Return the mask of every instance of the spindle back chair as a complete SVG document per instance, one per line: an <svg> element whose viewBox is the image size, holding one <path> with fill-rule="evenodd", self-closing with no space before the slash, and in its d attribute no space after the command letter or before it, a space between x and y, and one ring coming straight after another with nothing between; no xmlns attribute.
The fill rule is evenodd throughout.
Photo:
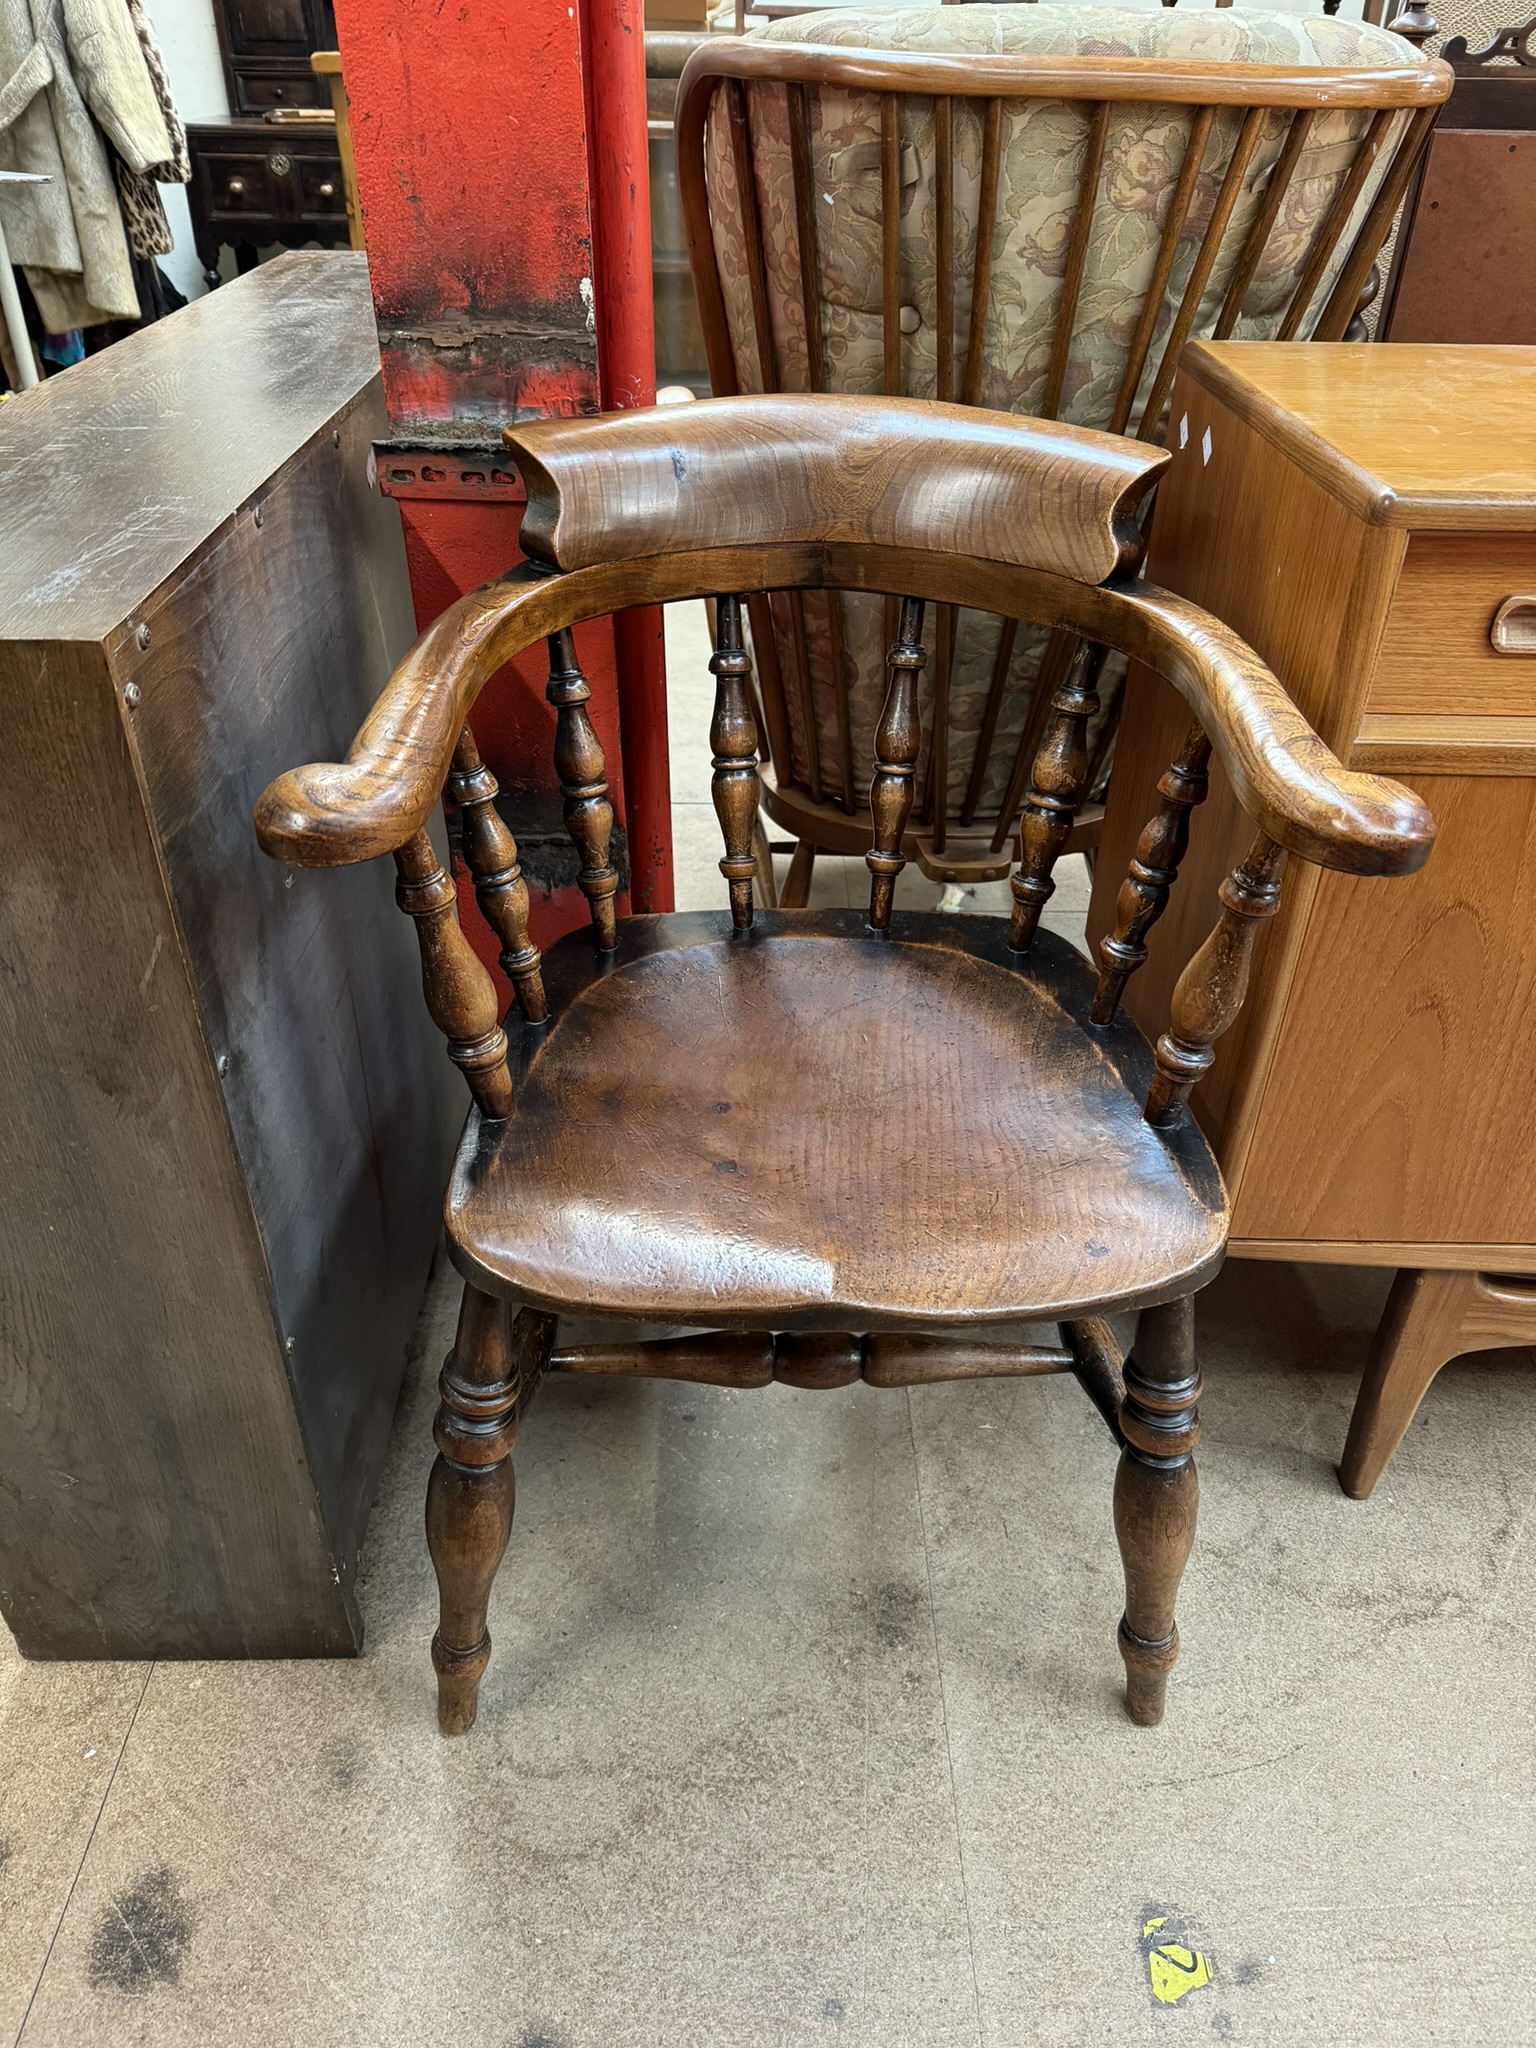
<svg viewBox="0 0 1536 2048"><path fill-rule="evenodd" d="M632 1372L740 1386L899 1386L989 1375L1075 1372L1123 1448L1114 1501L1128 1589L1120 1636L1131 1715L1155 1722L1177 1648L1173 1598L1194 1531L1197 1417L1191 1298L1222 1260L1228 1219L1219 1173L1184 1104L1240 1004L1255 932L1276 907L1285 853L1364 874L1407 873L1427 857L1434 823L1408 790L1340 767L1254 655L1212 617L1138 580L1137 506L1169 457L1128 439L976 410L896 399L742 398L506 430L528 492L523 565L445 612L398 668L344 762L295 769L273 782L256 810L261 844L278 861L321 868L391 854L421 944L426 1002L475 1098L446 1201L449 1247L466 1283L457 1341L443 1371L426 1526L443 1602L433 1651L444 1731L468 1727L489 1653L486 1603L512 1521L514 1436L545 1371ZM889 593L898 615L870 794L870 911L779 913L754 905L757 738L742 613L757 593ZM1057 687L1026 795L1011 919L892 912L921 746L922 616L931 603L974 605L1071 632L1084 643ZM621 607L715 596L714 782L728 910L619 920L609 842L613 811L570 629ZM1133 862L1098 972L1038 920L1085 784L1096 679L1109 648L1147 663L1184 693L1196 721ZM592 924L540 955L528 940L528 891L466 719L486 678L539 638L548 639L555 758ZM1213 935L1179 981L1169 1028L1152 1049L1117 1007L1170 890L1213 748L1258 828L1253 849L1224 884ZM463 854L517 997L508 1035L491 982L457 925L454 887L427 829L445 787L460 816ZM613 1316L710 1332L666 1342L560 1346L561 1314ZM1141 1310L1135 1353L1124 1367L1106 1313ZM1059 1323L1059 1343L1022 1342L1018 1324Z"/></svg>
<svg viewBox="0 0 1536 2048"><path fill-rule="evenodd" d="M1160 440L1178 356L1188 338L1337 339L1345 333L1451 78L1380 29L1321 17L1030 5L832 12L705 45L685 67L675 115L678 175L714 392L880 392L982 405ZM941 604L931 610L924 696L935 704L905 850L934 881L978 882L1005 876L1029 766L1073 646L1020 622ZM753 600L751 624L771 766L763 779L767 813L799 843L781 902L803 905L815 849L857 855L869 833L866 792L893 618L878 599L787 594ZM1107 771L1121 670L1114 664L1090 739L1090 789Z"/></svg>

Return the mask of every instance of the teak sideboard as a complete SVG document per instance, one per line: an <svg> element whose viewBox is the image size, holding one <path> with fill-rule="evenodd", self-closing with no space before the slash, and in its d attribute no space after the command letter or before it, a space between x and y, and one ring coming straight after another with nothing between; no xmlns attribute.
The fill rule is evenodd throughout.
<svg viewBox="0 0 1536 2048"><path fill-rule="evenodd" d="M1233 1195L1232 1254L1399 1268L1340 1472L1347 1491L1368 1494L1438 1367L1459 1352L1536 1339L1536 1082L1530 1027L1536 978L1536 349L1219 343L1185 351L1168 419L1173 461L1157 502L1147 573L1223 617L1273 667L1320 736L1352 767L1394 775L1424 796L1439 824L1437 847L1423 872L1390 885L1292 864L1243 1015L1194 1101ZM1170 687L1136 671L1130 676L1088 927L1091 941L1113 927L1116 894L1189 717ZM1251 831L1215 768L1209 798L1195 814L1184 880L1127 1000L1143 1029L1160 1029L1174 980L1209 928L1217 886Z"/></svg>

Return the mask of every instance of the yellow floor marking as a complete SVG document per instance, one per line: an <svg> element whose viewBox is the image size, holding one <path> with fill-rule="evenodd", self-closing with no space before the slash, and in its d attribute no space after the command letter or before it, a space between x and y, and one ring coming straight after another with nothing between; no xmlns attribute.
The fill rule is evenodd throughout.
<svg viewBox="0 0 1536 2048"><path fill-rule="evenodd" d="M1190 1949L1180 1942L1169 1940L1149 1950L1147 1957L1150 1985L1153 1995L1159 2002L1170 2005L1176 2003L1190 1992L1211 1982L1210 1964L1204 1954ZM1142 1931L1144 1941L1166 1923L1162 1917L1144 1923Z"/></svg>

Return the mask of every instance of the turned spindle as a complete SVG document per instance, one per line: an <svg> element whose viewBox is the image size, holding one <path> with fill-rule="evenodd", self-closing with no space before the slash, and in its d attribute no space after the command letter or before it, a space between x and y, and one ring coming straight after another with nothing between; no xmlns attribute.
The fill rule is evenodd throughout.
<svg viewBox="0 0 1536 2048"><path fill-rule="evenodd" d="M511 1115L513 1104L506 1038L500 1024L496 985L465 937L458 923L455 886L443 867L424 827L395 852L397 903L414 921L421 955L424 993L428 1011L447 1040L449 1055L463 1072L482 1115L494 1121Z"/></svg>
<svg viewBox="0 0 1536 2048"><path fill-rule="evenodd" d="M1143 830L1117 899L1116 930L1099 941L1100 972L1091 1014L1093 1023L1106 1026L1115 1017L1129 977L1143 966L1148 956L1146 941L1150 929L1163 914L1188 845L1191 811L1206 798L1211 743L1198 725L1191 729L1178 754L1157 783L1161 805Z"/></svg>
<svg viewBox="0 0 1536 2048"><path fill-rule="evenodd" d="M459 810L462 853L474 882L478 906L501 943L499 964L511 983L522 1015L530 1022L540 1022L548 1016L539 951L529 939L529 893L519 865L514 837L494 806L499 784L481 759L470 727L463 727L447 784L448 794Z"/></svg>
<svg viewBox="0 0 1536 2048"><path fill-rule="evenodd" d="M739 596L720 596L716 601L716 648L708 666L716 679L716 695L710 736L713 753L712 797L727 852L718 865L728 884L733 928L750 928L753 917L753 880L758 868L753 841L758 812L757 731L750 698L751 661L744 648L742 630L742 601Z"/></svg>
<svg viewBox="0 0 1536 2048"><path fill-rule="evenodd" d="M1142 1310L1133 1351L1125 1366L1119 1428L1124 1444L1114 1488L1114 1521L1124 1569L1126 1601L1117 1641L1127 1674L1125 1706L1132 1721L1155 1726L1163 1717L1167 1679L1180 1651L1175 1611L1178 1588L1196 1535L1199 1489L1193 1454L1198 1444L1201 1383L1194 1352L1192 1298Z"/></svg>
<svg viewBox="0 0 1536 2048"><path fill-rule="evenodd" d="M1013 904L1008 944L1014 951L1025 951L1032 942L1043 908L1054 892L1053 867L1066 843L1086 791L1089 762L1087 742L1088 725L1099 704L1097 684L1108 649L1087 642L1078 649L1051 700L1051 710L1033 765L1020 825L1019 866L1011 881Z"/></svg>
<svg viewBox="0 0 1536 2048"><path fill-rule="evenodd" d="M889 929L895 882L906 863L901 848L914 800L915 772L921 739L917 700L918 682L928 658L921 641L924 607L922 599L901 598L895 641L887 656L889 684L875 739L875 771L869 792L874 841L865 858L872 875L869 924L876 932Z"/></svg>
<svg viewBox="0 0 1536 2048"><path fill-rule="evenodd" d="M577 660L572 632L566 628L549 637L550 673L546 696L558 712L554 757L563 800L563 818L582 862L577 883L587 899L598 949L612 951L617 941L615 899L619 878L608 857L614 814L605 775L605 758L586 708L592 693Z"/></svg>
<svg viewBox="0 0 1536 2048"><path fill-rule="evenodd" d="M466 1284L455 1342L438 1380L441 1399L432 1434L438 1451L429 1479L426 1509L427 1542L439 1586L440 1617L431 1648L437 1677L439 1724L444 1735L464 1734L475 1719L480 1682L489 1661L491 1642L486 1623L490 1592L509 1539L515 1503L515 1486L511 1455L520 1421L547 1367L557 1329L556 1318L525 1309L514 1318L507 1303Z"/></svg>
<svg viewBox="0 0 1536 2048"><path fill-rule="evenodd" d="M1179 1122L1191 1091L1214 1061L1214 1043L1236 1019L1245 996L1253 949L1261 924L1274 915L1279 905L1285 851L1260 833L1242 864L1222 882L1219 893L1222 910L1216 926L1182 971L1170 1004L1170 1029L1159 1038L1155 1050L1156 1071L1143 1114L1154 1128L1168 1128Z"/></svg>

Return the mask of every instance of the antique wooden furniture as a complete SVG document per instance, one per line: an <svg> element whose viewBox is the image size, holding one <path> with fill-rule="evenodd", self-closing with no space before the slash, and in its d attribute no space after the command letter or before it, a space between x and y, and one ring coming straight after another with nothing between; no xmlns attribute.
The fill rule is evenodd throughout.
<svg viewBox="0 0 1536 2048"><path fill-rule="evenodd" d="M1257 955L1255 992L1217 1070L1194 1100L1231 1192L1233 1253L1400 1268L1340 1471L1347 1492L1368 1495L1434 1372L1459 1348L1536 1339L1532 1282L1495 1276L1536 1274L1536 1163L1526 1136L1536 1109L1528 1020L1536 973L1526 879L1536 859L1536 350L1199 345L1185 353L1170 416L1171 469L1160 490L1149 561L1157 578L1227 618L1271 665L1308 721L1350 766L1400 777L1420 793L1441 825L1435 859L1401 890L1341 875L1301 874ZM1156 679L1132 675L1089 930L1100 942L1116 922L1116 874L1132 851L1153 786L1186 713ZM1247 830L1219 771L1190 839L1185 907L1169 909L1129 1003L1148 1026L1204 932L1200 910Z"/></svg>
<svg viewBox="0 0 1536 2048"><path fill-rule="evenodd" d="M412 635L397 514L368 483L369 446L382 418L367 275L361 256L290 255L122 342L2 410L0 433L0 671L5 709L0 798L0 1610L30 1657L349 1654L361 1641L356 1562L438 1227L432 1180L446 1168L454 1134L429 1025L378 953L408 971L395 918L362 871L334 889L260 858L246 822L270 755L342 745Z"/></svg>
<svg viewBox="0 0 1536 2048"><path fill-rule="evenodd" d="M1386 780L1342 770L1249 650L1211 616L1138 581L1136 507L1168 458L1142 443L978 410L894 400L797 395L747 398L506 430L528 493L523 565L445 613L401 665L343 762L295 769L271 784L255 813L262 846L281 863L331 868L393 852L400 900L420 935L427 1001L475 1098L447 1198L449 1247L467 1282L457 1343L444 1369L426 1521L443 1602L434 1650L443 1730L467 1728L489 1652L487 1598L511 1525L516 1430L545 1370L642 1373L742 1386L898 1385L989 1375L1074 1370L1124 1446L1115 1495L1127 1590L1120 1640L1133 1719L1157 1721L1177 1648L1173 1596L1193 1536L1197 1423L1191 1296L1222 1260L1227 1203L1208 1150L1182 1105L1241 1001L1252 935L1276 907L1285 853L1374 876L1410 871L1428 855L1434 823L1419 801ZM1112 647L1170 676L1209 740L1190 741L1153 830L1164 843L1214 747L1258 827L1225 884L1208 945L1180 984L1155 1051L1117 1009L1141 927L1172 885L1171 860L1142 862L1113 968L1101 975L1037 921L1084 788L1096 682ZM871 787L870 912L760 912L753 901L758 742L743 635L744 600L763 589L896 593L897 620ZM1058 685L1025 802L1012 920L891 913L921 747L922 618L929 603L969 603L1089 637ZM618 605L716 595L714 781L729 912L615 918L608 790L571 628ZM527 891L466 718L484 681L512 652L548 640L556 759L593 925L539 956L527 939ZM446 778L480 905L499 933L520 1013L503 1029L490 981L459 934L453 885L425 833ZM562 1348L559 1315L614 1315L720 1334ZM1142 1322L1124 1377L1105 1311L1135 1308ZM1059 1321L1059 1345L1025 1345L998 1325Z"/></svg>
<svg viewBox="0 0 1536 2048"><path fill-rule="evenodd" d="M312 73L310 58L315 50L336 50L337 36L332 0L211 0L219 40L231 110L236 118L304 108L323 109L331 104L328 87Z"/></svg>
<svg viewBox="0 0 1536 2048"><path fill-rule="evenodd" d="M190 124L187 131L192 170L188 196L196 250L210 287L220 283L219 250L224 243L233 247L241 274L255 268L259 248L277 244L297 249L315 241L328 249L349 247L350 235L345 183L335 127L327 124L270 123L257 118Z"/></svg>
<svg viewBox="0 0 1536 2048"><path fill-rule="evenodd" d="M1192 334L1335 339L1344 333L1451 77L1378 30L1318 17L971 6L891 14L846 10L738 39L714 37L688 62L677 107L678 170L714 391L880 391L982 404L1158 439L1179 352ZM939 605L929 618L933 658L923 687L936 703L905 850L932 879L968 882L1004 876L1031 760L1071 647L1065 637ZM802 905L817 849L857 855L870 832L865 800L891 620L881 601L788 594L753 600L752 626L769 755L764 807L799 842L782 901ZM1106 777L1119 666L1113 666L1092 737L1091 792ZM1094 812L1085 809L1074 844L1095 843Z"/></svg>
<svg viewBox="0 0 1536 2048"><path fill-rule="evenodd" d="M1379 338L1415 342L1536 344L1536 52L1532 48L1536 16L1469 51L1465 36L1450 38L1443 53L1456 75L1454 88L1418 175L1411 184L1387 282Z"/></svg>

